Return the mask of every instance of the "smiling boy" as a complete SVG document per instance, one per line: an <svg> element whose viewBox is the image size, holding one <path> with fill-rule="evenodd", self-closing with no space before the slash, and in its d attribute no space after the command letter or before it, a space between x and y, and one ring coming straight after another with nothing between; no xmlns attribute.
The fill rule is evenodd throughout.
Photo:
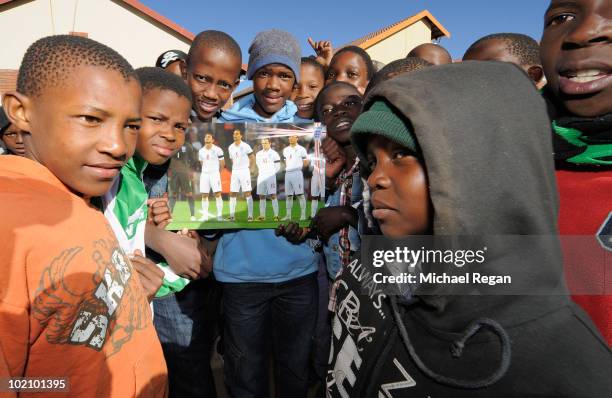
<svg viewBox="0 0 612 398"><path fill-rule="evenodd" d="M554 131L553 139L554 143L557 182L560 196L559 231L563 235L584 235L590 237L582 242L579 250L566 250L564 254L565 266L578 278L569 278L570 282L579 279L605 287L595 295L573 297L591 316L610 345L612 345L612 281L603 266L597 267L593 266L609 259L612 246L606 237L612 234L612 122L612 15L612 2L604 0L572 0L564 1L552 0L545 16L545 24L541 44L541 58L548 84L543 93L549 102Z"/></svg>
<svg viewBox="0 0 612 398"><path fill-rule="evenodd" d="M200 33L196 36L190 48L187 58L187 82L191 90L193 98L193 109L197 120L204 122L212 122L230 98L233 91L238 86L242 65L242 55L240 47L232 37L222 31L208 30Z"/></svg>
<svg viewBox="0 0 612 398"><path fill-rule="evenodd" d="M154 299L155 325L162 342L169 372L170 395L187 398L215 395L215 385L209 361L215 336L219 307L220 288L214 279L210 277L203 280L193 281L180 290L167 290L163 296ZM191 121L205 123L216 122L221 111L238 85L242 67L242 53L240 47L230 35L216 30L206 30L196 35L188 52L185 71L187 83L193 99ZM187 202L192 221L196 221L194 191L195 184L192 167L198 163L199 151L196 129L190 129L192 136L187 139L171 162L169 169L171 174L169 203L172 210L182 195ZM157 177L152 179L160 196L167 191L168 185ZM223 203L220 190L215 196L218 213L222 208ZM206 215L207 198L203 194L202 199L205 213L201 214L204 219ZM211 183L216 181L214 176Z"/></svg>
<svg viewBox="0 0 612 398"><path fill-rule="evenodd" d="M220 239L215 255L214 275L223 284L223 294L225 365L225 380L232 397L264 397L269 395L267 369L270 352L274 358L276 394L283 397L306 397L308 390L308 366L316 317L317 295L316 272L320 257L309 244L293 245L284 238L276 236L273 229L226 231ZM235 122L297 122L301 120L296 114L298 108L289 100L294 84L300 79L300 45L289 32L270 30L258 33L250 47L248 77L253 80L254 94L243 99L222 114L221 120ZM274 350L271 349L270 341L274 341Z"/></svg>
<svg viewBox="0 0 612 398"><path fill-rule="evenodd" d="M291 99L296 105L298 109L297 114L301 119L314 119L315 113L314 104L317 96L324 86L325 82L325 71L323 66L313 58L309 57L302 57L300 74L301 78L295 86L292 94Z"/></svg>
<svg viewBox="0 0 612 398"><path fill-rule="evenodd" d="M242 99L228 110L223 112L220 121L230 122L309 122L296 116L297 106L290 100L295 84L300 81L300 49L299 44L295 38L286 32L274 30L259 32L249 49L249 64L247 76L253 83L253 94Z"/></svg>
<svg viewBox="0 0 612 398"><path fill-rule="evenodd" d="M3 200L0 235L3 275L0 281L0 366L2 377L66 377L69 381L69 395L77 397L105 396L110 397L140 396L163 397L167 392L167 375L160 345L152 325L150 309L133 267L118 243L103 215L90 204L90 199L106 192L134 151L140 123L141 88L134 71L124 58L108 47L87 38L59 35L40 39L28 48L19 70L17 89L4 95L3 105L11 122L25 132L26 158L7 156L0 159L0 183Z"/></svg>

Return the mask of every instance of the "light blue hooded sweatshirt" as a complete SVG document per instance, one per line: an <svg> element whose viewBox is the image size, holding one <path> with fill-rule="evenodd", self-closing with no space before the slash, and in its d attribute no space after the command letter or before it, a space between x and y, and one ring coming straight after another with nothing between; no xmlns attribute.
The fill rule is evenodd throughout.
<svg viewBox="0 0 612 398"><path fill-rule="evenodd" d="M224 111L218 121L219 122L233 122L237 123L244 122L277 123L311 123L314 121L310 119L303 119L297 116L297 107L292 101L287 100L284 106L270 118L266 118L256 113L253 107L255 103L255 98L253 93L237 102L228 110Z"/></svg>
<svg viewBox="0 0 612 398"><path fill-rule="evenodd" d="M261 230L240 230L224 233L217 248L214 260L214 275L217 280L228 283L249 282L280 283L313 273L317 271L320 254L314 251L315 242L309 240L299 245L294 245L281 236L276 236L273 229ZM253 108L255 101L254 95L250 95L237 102L232 108L222 113L219 122L304 123L313 121L296 116L297 108L293 102L287 100L284 106L270 118L265 118L257 114Z"/></svg>

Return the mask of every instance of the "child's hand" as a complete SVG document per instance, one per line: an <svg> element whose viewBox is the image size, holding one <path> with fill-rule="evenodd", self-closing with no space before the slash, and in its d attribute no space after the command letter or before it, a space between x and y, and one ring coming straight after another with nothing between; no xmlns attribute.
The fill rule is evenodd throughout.
<svg viewBox="0 0 612 398"><path fill-rule="evenodd" d="M130 257L131 262L139 277L142 286L148 300L150 303L161 286L163 281L164 273L153 261L143 256L141 250L136 250Z"/></svg>
<svg viewBox="0 0 612 398"><path fill-rule="evenodd" d="M333 55L333 48L331 42L323 40L316 42L311 38L309 37L307 42L311 45L317 56L315 60L325 67L328 67L331 62Z"/></svg>
<svg viewBox="0 0 612 398"><path fill-rule="evenodd" d="M305 241L305 237L309 230L305 228L300 227L297 223L292 222L286 225L281 224L277 227L275 231L276 236L283 236L291 243L295 244L299 244Z"/></svg>
<svg viewBox="0 0 612 398"><path fill-rule="evenodd" d="M328 137L323 140L321 145L321 149L326 159L325 172L326 177L330 179L335 179L340 174L346 163L346 155L344 151L336 141Z"/></svg>
<svg viewBox="0 0 612 398"><path fill-rule="evenodd" d="M212 270L212 257L207 248L203 243L197 232L193 231L183 230L176 234L171 234L173 236L168 243L168 248L163 254L172 270L178 275L191 280L206 278Z"/></svg>
<svg viewBox="0 0 612 398"><path fill-rule="evenodd" d="M164 229L172 220L172 218L168 201L167 193L166 192L162 198L147 199L148 212L147 217L147 221L155 226Z"/></svg>
<svg viewBox="0 0 612 398"><path fill-rule="evenodd" d="M205 270L206 275L201 277L206 277L212 272L214 248L216 248L216 243L209 242L201 237L196 230L189 230L184 228L181 230L177 231L177 235L185 236L190 238L197 242L199 252L200 252L202 260L202 265L204 272Z"/></svg>
<svg viewBox="0 0 612 398"><path fill-rule="evenodd" d="M320 239L324 242L328 241L330 237L341 229L350 225L356 226L357 222L357 210L350 206L333 206L319 209L316 215L312 220L311 224L316 230Z"/></svg>

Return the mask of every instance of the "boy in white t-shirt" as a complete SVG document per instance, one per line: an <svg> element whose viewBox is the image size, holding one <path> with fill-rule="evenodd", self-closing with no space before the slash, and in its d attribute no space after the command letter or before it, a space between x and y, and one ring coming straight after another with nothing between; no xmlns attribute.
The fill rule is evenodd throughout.
<svg viewBox="0 0 612 398"><path fill-rule="evenodd" d="M217 217L218 222L222 220L223 201L221 194L221 179L220 172L225 166L223 150L219 147L213 144L214 140L212 134L206 134L204 139L205 145L198 152L198 156L199 160L202 164L202 171L200 177L200 191L202 194L202 216L199 221L207 221L209 217L208 208L209 210L209 194L211 189L216 199Z"/></svg>
<svg viewBox="0 0 612 398"><path fill-rule="evenodd" d="M279 221L279 212L277 195L277 187L276 174L280 169L280 156L275 150L271 149L271 145L268 138L262 138L262 145L263 149L256 154L256 162L258 170L257 189L257 193L259 197L259 204L260 214L258 218L259 222L265 220L266 210L266 200L269 195L273 207L274 221Z"/></svg>
<svg viewBox="0 0 612 398"><path fill-rule="evenodd" d="M234 142L227 148L232 162L232 170L230 186L230 214L229 221L235 221L236 197L238 192L242 191L245 197L247 203L248 215L247 221L253 221L253 202L251 194L251 178L250 169L254 162L254 158L252 148L247 143L242 141L242 135L240 130L235 130L233 135Z"/></svg>
<svg viewBox="0 0 612 398"><path fill-rule="evenodd" d="M305 220L306 202L304 195L304 185L303 168L308 167L309 162L307 153L304 147L298 144L298 136L289 136L289 145L283 149L283 155L286 167L285 180L286 207L287 211L284 221L291 220L291 216L293 204L293 198L297 197L299 201L301 213L300 220Z"/></svg>

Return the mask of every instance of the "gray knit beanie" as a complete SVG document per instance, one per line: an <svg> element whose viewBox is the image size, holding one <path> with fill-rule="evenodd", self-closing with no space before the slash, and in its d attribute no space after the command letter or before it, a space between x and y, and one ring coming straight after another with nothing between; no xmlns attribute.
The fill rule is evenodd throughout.
<svg viewBox="0 0 612 398"><path fill-rule="evenodd" d="M249 57L247 75L248 79L251 79L257 70L266 65L276 63L285 65L291 69L296 77L296 82L300 80L301 50L299 43L293 35L284 31L274 29L265 31L258 32L249 49Z"/></svg>

